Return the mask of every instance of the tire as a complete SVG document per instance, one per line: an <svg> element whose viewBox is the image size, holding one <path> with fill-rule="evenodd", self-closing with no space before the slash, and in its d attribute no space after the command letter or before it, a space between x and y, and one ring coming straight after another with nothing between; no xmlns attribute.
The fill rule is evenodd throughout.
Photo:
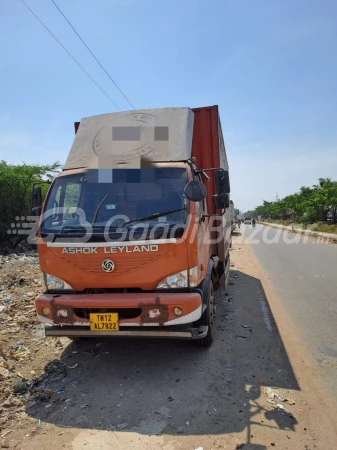
<svg viewBox="0 0 337 450"><path fill-rule="evenodd" d="M210 281L209 288L207 303L207 307L203 314L200 318L194 325L196 327L204 326L208 326L208 332L206 336L202 338L197 340L197 345L204 347L210 347L213 341L214 319L214 290L213 283L214 282Z"/></svg>

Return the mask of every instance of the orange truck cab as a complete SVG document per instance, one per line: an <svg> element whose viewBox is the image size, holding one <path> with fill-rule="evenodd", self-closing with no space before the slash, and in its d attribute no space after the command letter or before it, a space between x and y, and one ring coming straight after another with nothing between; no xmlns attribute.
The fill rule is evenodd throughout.
<svg viewBox="0 0 337 450"><path fill-rule="evenodd" d="M212 344L215 306L214 292L227 284L229 268L229 249L231 241L231 218L228 211L230 190L228 164L217 106L198 108L166 108L107 114L85 118L75 125L75 138L63 171L53 180L42 206L39 188L35 187L33 193L33 213L40 216L38 235L38 253L45 289L35 300L38 319L44 323L46 336L91 337L149 337L194 339L204 346Z"/></svg>

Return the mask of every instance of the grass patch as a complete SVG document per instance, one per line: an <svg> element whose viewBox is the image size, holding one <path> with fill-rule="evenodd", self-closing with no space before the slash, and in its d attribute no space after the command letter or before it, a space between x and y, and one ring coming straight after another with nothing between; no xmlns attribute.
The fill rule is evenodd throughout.
<svg viewBox="0 0 337 450"><path fill-rule="evenodd" d="M265 221L268 221L266 222L273 223L287 226L294 225L294 220L277 220L269 219Z"/></svg>
<svg viewBox="0 0 337 450"><path fill-rule="evenodd" d="M337 234L337 224L332 224L321 222L319 222L316 226L311 229L314 231L323 232L328 233Z"/></svg>

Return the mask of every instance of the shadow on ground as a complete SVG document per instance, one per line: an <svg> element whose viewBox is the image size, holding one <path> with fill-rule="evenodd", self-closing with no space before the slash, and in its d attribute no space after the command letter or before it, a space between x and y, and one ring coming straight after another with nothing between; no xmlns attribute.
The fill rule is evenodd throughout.
<svg viewBox="0 0 337 450"><path fill-rule="evenodd" d="M236 236L242 236L242 233L241 232L237 230L238 231L234 231L232 232L232 236L238 237Z"/></svg>
<svg viewBox="0 0 337 450"><path fill-rule="evenodd" d="M70 343L62 355L61 360L67 367L66 382L55 382L45 387L52 389L63 390L42 401L37 397L36 404L28 403L27 412L31 417L60 426L94 429L131 431L142 434L191 435L216 435L244 431L246 448L263 449L268 447L252 442L251 434L252 426L282 430L295 431L296 418L267 406L262 386L274 386L291 390L299 389L278 331L270 310L260 281L241 272L231 271L229 294L219 293L217 297L216 326L215 341L210 349L199 348L195 343L186 341L94 339Z"/></svg>

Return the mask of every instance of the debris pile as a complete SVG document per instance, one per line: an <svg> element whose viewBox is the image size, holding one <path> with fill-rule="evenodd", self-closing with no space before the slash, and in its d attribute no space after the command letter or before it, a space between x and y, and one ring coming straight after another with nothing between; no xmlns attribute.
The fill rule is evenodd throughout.
<svg viewBox="0 0 337 450"><path fill-rule="evenodd" d="M282 410L284 410L284 406L283 406L282 402L287 402L287 404L291 405L295 405L295 401L294 399L289 397L289 398L282 395L277 391L269 387L265 387L264 390L265 395L266 394L267 398L267 402L269 403L275 408Z"/></svg>
<svg viewBox="0 0 337 450"><path fill-rule="evenodd" d="M18 255L14 254L0 256L0 437L7 433L9 428L26 418L26 402L29 406L39 401L48 400L54 391L51 387L66 377L66 365L58 360L51 361L45 367L46 361L50 361L51 357L59 357L62 350L69 342L66 338L60 339L45 339L43 326L37 321L34 300L36 295L43 290L41 273L36 252Z"/></svg>

